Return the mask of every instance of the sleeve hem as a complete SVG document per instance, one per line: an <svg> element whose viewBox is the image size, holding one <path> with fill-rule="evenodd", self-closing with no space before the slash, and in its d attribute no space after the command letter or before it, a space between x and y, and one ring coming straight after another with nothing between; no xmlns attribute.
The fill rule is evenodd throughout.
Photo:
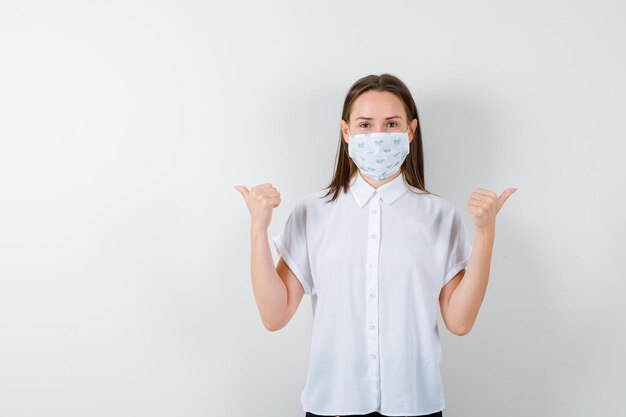
<svg viewBox="0 0 626 417"><path fill-rule="evenodd" d="M310 295L312 294L312 290L300 269L286 249L283 242L281 237L279 235L272 238L273 241L280 256L282 256L286 263L290 268L296 277L300 282L304 289L306 294Z"/></svg>
<svg viewBox="0 0 626 417"><path fill-rule="evenodd" d="M454 266L453 268L449 269L444 278L444 281L442 287L446 285L449 281L451 281L457 273L466 267L469 262L469 259L468 259Z"/></svg>

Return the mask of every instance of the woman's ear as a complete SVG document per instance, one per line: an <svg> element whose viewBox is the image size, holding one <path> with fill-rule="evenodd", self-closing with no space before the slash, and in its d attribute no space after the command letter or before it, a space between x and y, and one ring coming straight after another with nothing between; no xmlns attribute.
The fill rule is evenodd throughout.
<svg viewBox="0 0 626 417"><path fill-rule="evenodd" d="M417 119L413 119L410 124L409 127L409 141L410 143L413 139L415 135L415 133L417 129L418 123Z"/></svg>
<svg viewBox="0 0 626 417"><path fill-rule="evenodd" d="M342 119L340 121L340 129L342 133L343 137L343 140L347 143L349 143L349 127L347 123Z"/></svg>

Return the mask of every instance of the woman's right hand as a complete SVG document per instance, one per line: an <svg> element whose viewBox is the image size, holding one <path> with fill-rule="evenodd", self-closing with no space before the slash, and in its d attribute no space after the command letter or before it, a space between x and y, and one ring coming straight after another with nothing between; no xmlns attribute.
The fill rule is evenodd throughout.
<svg viewBox="0 0 626 417"><path fill-rule="evenodd" d="M241 193L245 201L251 216L251 226L262 229L268 229L270 222L273 208L278 207L281 201L279 191L269 183L265 183L252 187L249 191L247 187L240 185L233 187Z"/></svg>

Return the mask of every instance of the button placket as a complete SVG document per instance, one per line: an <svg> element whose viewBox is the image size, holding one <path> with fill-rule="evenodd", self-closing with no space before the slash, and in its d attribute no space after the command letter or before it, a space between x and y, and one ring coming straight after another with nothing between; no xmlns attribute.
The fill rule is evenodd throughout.
<svg viewBox="0 0 626 417"><path fill-rule="evenodd" d="M379 351L379 341L378 320L379 314L378 291L379 267L378 263L380 246L381 218L381 197L376 193L371 199L368 206L368 238L366 268L367 273L366 296L366 324L368 363L368 373L373 383L373 388L377 396L380 392L379 381L380 372Z"/></svg>

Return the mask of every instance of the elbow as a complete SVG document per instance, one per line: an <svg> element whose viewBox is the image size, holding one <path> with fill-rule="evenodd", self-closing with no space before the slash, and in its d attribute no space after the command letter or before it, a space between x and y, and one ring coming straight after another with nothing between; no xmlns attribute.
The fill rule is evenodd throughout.
<svg viewBox="0 0 626 417"><path fill-rule="evenodd" d="M261 314L261 320L266 330L271 332L275 332L285 327L290 320L286 310L278 311L275 310L271 311L266 311L265 314Z"/></svg>
<svg viewBox="0 0 626 417"><path fill-rule="evenodd" d="M270 332L275 332L281 329L283 327L277 326L265 326L266 330Z"/></svg>
<svg viewBox="0 0 626 417"><path fill-rule="evenodd" d="M452 315L448 314L448 315L444 317L444 321L447 328L451 333L457 336L464 336L468 334L472 329L476 318L475 316L466 316Z"/></svg>
<svg viewBox="0 0 626 417"><path fill-rule="evenodd" d="M275 332L283 328L286 325L283 323L276 323L268 322L264 321L263 324L266 330L270 332Z"/></svg>
<svg viewBox="0 0 626 417"><path fill-rule="evenodd" d="M472 325L463 325L459 326L449 327L450 332L457 336L464 336L468 334L471 330L472 329Z"/></svg>
<svg viewBox="0 0 626 417"><path fill-rule="evenodd" d="M274 332L278 330L279 330L279 326L278 326L274 324L264 322L263 324L266 330L270 332Z"/></svg>
<svg viewBox="0 0 626 417"><path fill-rule="evenodd" d="M461 330L452 332L457 336L464 336L468 334L469 333L471 329L465 329Z"/></svg>

